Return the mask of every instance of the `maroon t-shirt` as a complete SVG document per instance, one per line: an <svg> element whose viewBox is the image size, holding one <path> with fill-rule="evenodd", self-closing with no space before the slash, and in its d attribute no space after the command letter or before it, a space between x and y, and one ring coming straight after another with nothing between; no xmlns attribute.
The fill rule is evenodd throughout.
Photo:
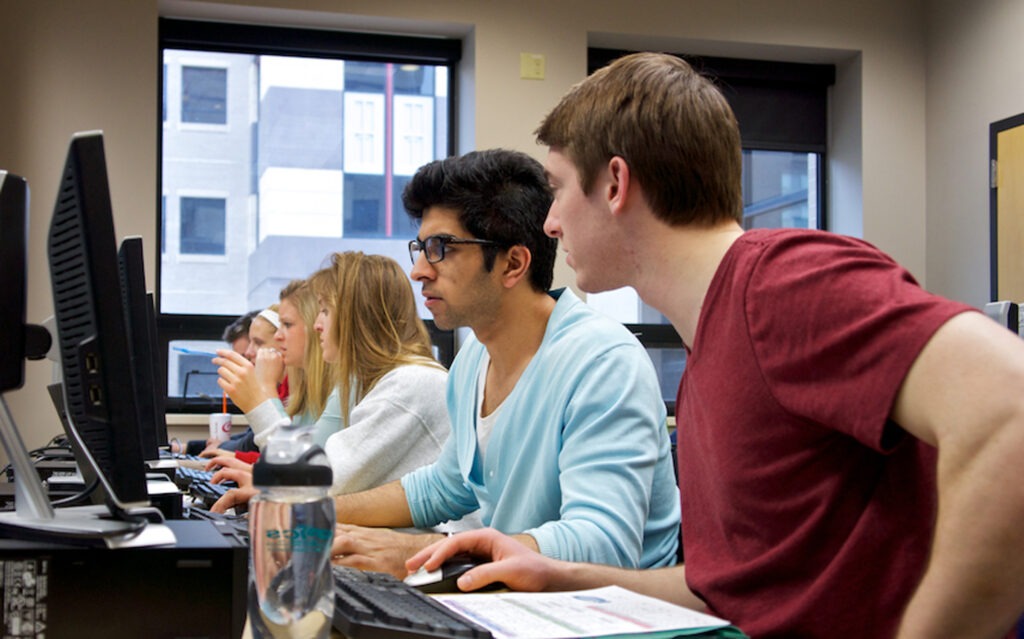
<svg viewBox="0 0 1024 639"><path fill-rule="evenodd" d="M771 637L891 637L926 565L935 518L935 449L914 439L887 418L910 365L936 330L952 316L973 308L929 294L904 269L866 242L821 231L748 231L731 247L714 277L705 300L677 402L679 466L687 583L717 613L756 639Z"/></svg>

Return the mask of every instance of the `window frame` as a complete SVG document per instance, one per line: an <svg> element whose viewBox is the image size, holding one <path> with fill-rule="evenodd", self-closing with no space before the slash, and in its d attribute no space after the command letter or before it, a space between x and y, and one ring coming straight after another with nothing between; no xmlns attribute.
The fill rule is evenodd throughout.
<svg viewBox="0 0 1024 639"><path fill-rule="evenodd" d="M326 58L356 61L420 64L448 67L447 146L452 152L457 149L458 91L458 64L461 59L463 43L462 39L353 32L334 29L318 29L272 26L170 18L160 18L158 26L158 132L168 125L169 106L165 109L167 76L164 61L164 50L170 49L205 52ZM158 243L155 278L156 318L160 364L163 375L161 388L167 389L168 357L169 343L179 340L205 340L220 341L224 327L235 317L223 315L199 315L161 312L162 255L165 249L163 231L164 197L179 197L165 193L162 174L163 137L160 133L157 142L158 187L155 208L156 237ZM432 320L424 319L441 362L449 367L455 355L455 331L438 329ZM167 413L205 413L220 411L220 401L167 396ZM231 126L230 108L226 124L197 124L177 122L178 126L221 130ZM215 259L219 256L189 255L188 259ZM227 252L229 240L226 232L225 247Z"/></svg>

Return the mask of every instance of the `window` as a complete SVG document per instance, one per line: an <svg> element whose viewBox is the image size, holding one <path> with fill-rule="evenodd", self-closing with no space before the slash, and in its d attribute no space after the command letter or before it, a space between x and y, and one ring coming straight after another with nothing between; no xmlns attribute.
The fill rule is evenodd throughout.
<svg viewBox="0 0 1024 639"><path fill-rule="evenodd" d="M180 208L180 252L186 254L225 255L225 200L220 198L182 197Z"/></svg>
<svg viewBox="0 0 1024 639"><path fill-rule="evenodd" d="M703 74L715 79L738 119L742 136L744 229L765 228L827 228L823 194L827 133L827 90L835 81L835 66L732 59L681 56ZM666 404L673 408L679 380L685 367L685 352L666 318L640 300L633 289L627 288L588 296L587 302L628 325L647 348L658 371ZM591 48L588 53L589 72L597 70L629 51Z"/></svg>
<svg viewBox="0 0 1024 639"><path fill-rule="evenodd" d="M158 280L158 327L162 344L167 348L169 410L187 409L211 392L204 377L213 369L207 359L189 360L180 349L207 351L219 346L222 328L240 315L276 302L280 289L290 280L310 275L332 251L353 250L390 255L408 269L407 242L416 232L401 204L402 189L421 164L450 155L454 146L453 76L461 53L461 41L160 19L162 97L160 188L166 196L160 208L160 268ZM451 357L450 335L437 334L441 355Z"/></svg>
<svg viewBox="0 0 1024 639"><path fill-rule="evenodd" d="M816 153L743 149L744 228L821 228L822 213L819 198L819 166L822 154Z"/></svg>
<svg viewBox="0 0 1024 639"><path fill-rule="evenodd" d="M227 124L227 69L183 66L181 70L181 118L183 123Z"/></svg>

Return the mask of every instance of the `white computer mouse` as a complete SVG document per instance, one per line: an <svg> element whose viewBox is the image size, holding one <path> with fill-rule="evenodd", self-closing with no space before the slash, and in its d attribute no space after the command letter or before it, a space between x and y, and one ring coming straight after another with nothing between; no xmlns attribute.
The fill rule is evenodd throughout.
<svg viewBox="0 0 1024 639"><path fill-rule="evenodd" d="M422 568L403 579L406 583L426 593L449 593L460 592L456 582L461 575L482 562L467 555L457 555L450 558L437 569L429 571Z"/></svg>

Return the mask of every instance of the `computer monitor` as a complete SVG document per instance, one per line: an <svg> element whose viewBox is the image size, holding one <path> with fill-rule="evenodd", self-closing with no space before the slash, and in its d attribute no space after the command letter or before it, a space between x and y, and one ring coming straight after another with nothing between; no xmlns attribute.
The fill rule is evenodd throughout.
<svg viewBox="0 0 1024 639"><path fill-rule="evenodd" d="M147 292L147 313L149 317L150 341L149 351L152 355L151 359L153 367L153 380L154 388L153 392L154 408L156 415L156 431L155 435L158 448L168 450L170 445L168 434L166 417L167 413L166 400L166 377L163 372L166 368L166 361L160 357L156 315L157 303L155 293Z"/></svg>
<svg viewBox="0 0 1024 639"><path fill-rule="evenodd" d="M21 388L24 382L24 359L42 359L50 347L50 334L43 327L26 323L27 281L28 210L29 194L27 181L21 177L0 169L0 289L5 297L0 304L0 393Z"/></svg>
<svg viewBox="0 0 1024 639"><path fill-rule="evenodd" d="M83 456L96 468L113 513L149 504L140 432L139 412L133 381L133 367L124 312L103 140L101 132L76 133L69 146L48 235L48 254L67 420L70 438L81 467Z"/></svg>
<svg viewBox="0 0 1024 639"><path fill-rule="evenodd" d="M662 397L665 403L668 415L674 416L677 393L680 381L685 369L687 354L681 339L672 324L661 324L647 323L645 324L625 324L647 351L658 373Z"/></svg>
<svg viewBox="0 0 1024 639"><path fill-rule="evenodd" d="M1007 328L1015 333L1019 333L1020 328L1019 319L1019 305L1015 302L1004 300L987 303L984 308L985 314L1001 325Z"/></svg>
<svg viewBox="0 0 1024 639"><path fill-rule="evenodd" d="M131 236L122 240L118 254L118 263L122 296L124 300L124 314L132 365L132 378L138 416L140 441L144 460L159 460L159 446L166 441L166 419L162 409L157 407L158 384L155 315L153 301L146 292L143 241L141 237Z"/></svg>
<svg viewBox="0 0 1024 639"><path fill-rule="evenodd" d="M52 518L53 512L23 443L3 393L21 388L24 383L24 362L25 358L45 355L50 345L50 333L41 327L26 324L27 259L29 202L29 191L26 179L0 169L0 286L5 298L0 305L0 403L0 438L15 473L16 485L16 512L3 515L11 522L7 524L0 520L0 530L25 530L27 522ZM24 477L31 481L17 481Z"/></svg>
<svg viewBox="0 0 1024 639"><path fill-rule="evenodd" d="M110 497L108 505L55 509L49 501L2 394L24 383L24 359L36 359L51 354L51 332L43 327L26 323L28 188L24 180L0 170L0 283L5 294L3 306L3 349L0 378L0 438L15 471L15 512L0 512L0 535L38 540L54 540L111 546L173 543L174 535L166 527L147 524L160 519L159 511L149 506L139 446L116 463L139 470L143 501L138 499L132 481L123 481L125 472L112 473L115 483L100 478ZM77 314L95 318L92 301L115 290L116 316L122 313L115 266L113 281L91 277L70 278L65 274L90 269L97 256L103 256L104 247L82 239L107 230L112 233L112 224L99 219L96 229L85 229L95 218L80 211L95 209L107 190L101 138L99 142L99 167L83 168L96 163L96 142L94 138L80 145L73 140L51 229L50 266L53 277L55 306L62 306L57 321L63 372L77 380L76 387L88 391L91 399L102 400L81 410L81 397L76 398L75 424L94 421L93 415L108 413L104 409L118 389L107 386L105 376L93 377L109 368L128 370L130 362L115 351L98 345L107 342L89 331L89 322L70 318ZM99 467L76 428L67 428L70 438L95 468ZM71 297L81 296L84 289L87 300L77 305L67 303ZM113 486L131 486L122 496ZM79 367L87 369L83 386L83 376L72 369ZM108 257L115 262L112 238ZM105 436L92 435L89 440L96 443ZM92 344L75 349L75 342ZM54 239L60 240L61 249L54 247ZM124 340L123 317L119 334ZM108 328L103 334L104 338L113 330ZM109 202L104 213L109 217Z"/></svg>

